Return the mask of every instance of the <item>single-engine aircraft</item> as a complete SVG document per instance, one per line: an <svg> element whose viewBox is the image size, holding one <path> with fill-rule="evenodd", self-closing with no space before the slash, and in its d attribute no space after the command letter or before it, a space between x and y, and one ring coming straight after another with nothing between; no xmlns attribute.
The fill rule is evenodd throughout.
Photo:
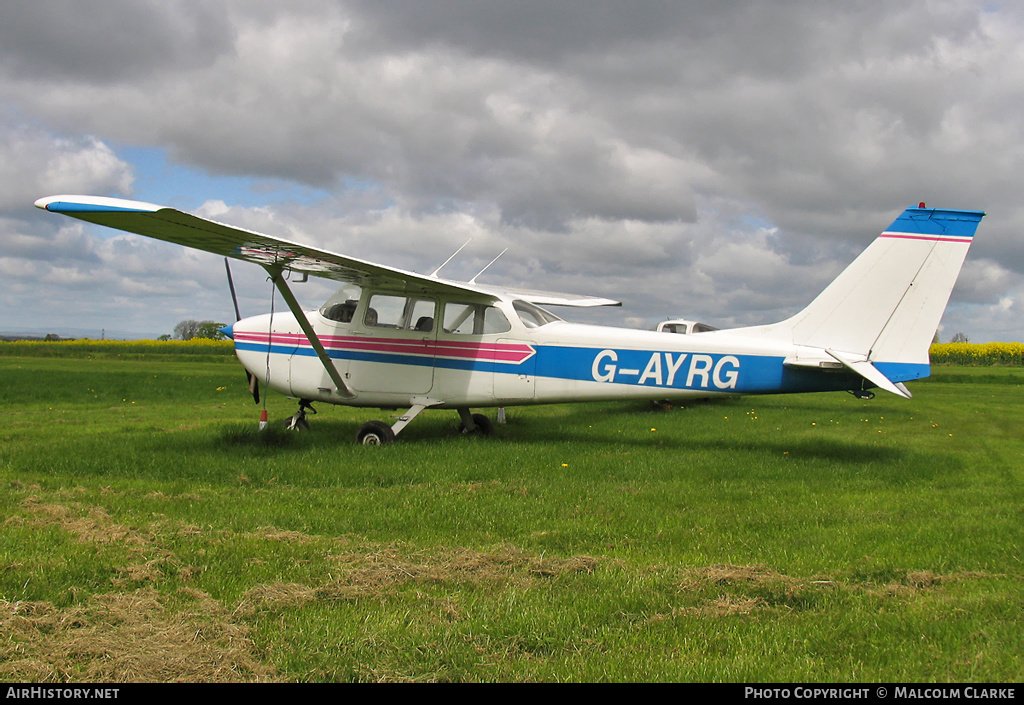
<svg viewBox="0 0 1024 705"><path fill-rule="evenodd" d="M456 409L464 432L487 434L492 428L490 420L470 408L586 401L676 399L725 395L844 391L869 399L876 388L910 399L905 382L930 375L928 350L983 212L909 207L804 310L779 323L685 335L569 323L542 307L620 305L610 299L498 287L441 278L438 270L425 276L222 224L167 207L113 198L63 195L38 199L36 207L114 228L258 264L265 269L291 311L242 319L227 329L241 364L267 387L299 400L300 408L293 420L302 421L312 402L405 410L392 425L373 419L358 429L357 442L367 445L389 444L424 409ZM343 286L319 310L303 311L288 285L289 272L341 281Z"/></svg>

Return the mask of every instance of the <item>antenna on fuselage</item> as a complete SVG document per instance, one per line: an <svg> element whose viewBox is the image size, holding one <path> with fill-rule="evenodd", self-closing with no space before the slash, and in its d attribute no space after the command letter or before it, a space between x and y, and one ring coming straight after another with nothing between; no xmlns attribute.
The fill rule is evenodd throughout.
<svg viewBox="0 0 1024 705"><path fill-rule="evenodd" d="M471 284L476 284L476 279L480 276L492 265L503 255L507 252L509 248L506 248L493 259L479 272L471 279L467 282Z"/></svg>
<svg viewBox="0 0 1024 705"><path fill-rule="evenodd" d="M472 237L468 241L459 248L447 259L437 268L428 276L432 277L436 277L442 268L448 264L453 259L467 246L472 242Z"/></svg>

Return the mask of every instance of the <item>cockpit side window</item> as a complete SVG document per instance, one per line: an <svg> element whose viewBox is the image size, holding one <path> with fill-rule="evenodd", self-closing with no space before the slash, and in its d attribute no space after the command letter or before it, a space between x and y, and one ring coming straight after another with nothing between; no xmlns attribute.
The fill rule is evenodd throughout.
<svg viewBox="0 0 1024 705"><path fill-rule="evenodd" d="M429 332L433 330L436 305L433 300L406 296L381 294L375 294L370 297L363 319L364 326L372 327Z"/></svg>
<svg viewBox="0 0 1024 705"><path fill-rule="evenodd" d="M538 306L522 300L514 300L513 306L520 319L527 328L537 328L552 322L563 320L554 314Z"/></svg>

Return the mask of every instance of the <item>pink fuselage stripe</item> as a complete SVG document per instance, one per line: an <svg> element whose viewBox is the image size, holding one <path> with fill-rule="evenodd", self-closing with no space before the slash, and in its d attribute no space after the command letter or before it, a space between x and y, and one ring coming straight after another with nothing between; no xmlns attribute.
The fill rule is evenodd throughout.
<svg viewBox="0 0 1024 705"><path fill-rule="evenodd" d="M320 336L321 342L328 351L366 351L418 355L458 359L480 359L518 363L530 357L534 351L529 345L481 344L443 341L417 340L404 341L391 339L331 336ZM309 347L308 341L303 333L274 333L269 339L271 345L285 346L289 345ZM268 335L264 333L248 331L235 331L235 341L264 345L268 343Z"/></svg>

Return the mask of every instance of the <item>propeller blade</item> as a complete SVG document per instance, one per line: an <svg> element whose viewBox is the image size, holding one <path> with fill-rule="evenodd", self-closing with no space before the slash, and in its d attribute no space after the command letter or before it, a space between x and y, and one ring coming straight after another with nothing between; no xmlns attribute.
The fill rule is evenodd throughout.
<svg viewBox="0 0 1024 705"><path fill-rule="evenodd" d="M253 373L248 373L249 390L257 404L260 402L260 396L258 378Z"/></svg>
<svg viewBox="0 0 1024 705"><path fill-rule="evenodd" d="M228 259L225 256L224 260L228 283L236 316L236 322L242 319L241 317ZM249 390L257 404L260 402L260 396L258 378L250 372L247 372L247 381Z"/></svg>

